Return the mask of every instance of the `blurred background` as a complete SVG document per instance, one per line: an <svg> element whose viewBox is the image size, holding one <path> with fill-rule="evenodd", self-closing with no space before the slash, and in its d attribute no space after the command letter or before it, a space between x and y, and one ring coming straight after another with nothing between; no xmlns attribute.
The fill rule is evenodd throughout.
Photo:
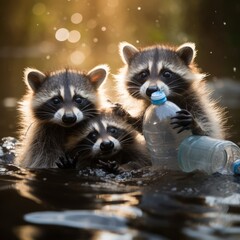
<svg viewBox="0 0 240 240"><path fill-rule="evenodd" d="M215 89L214 95L228 111L230 139L238 143L240 142L240 34L240 2L236 0L228 1L210 0L150 0L146 1L134 0L129 1L113 0L44 0L38 1L16 0L0 1L0 25L1 29L0 46L0 137L12 136L16 138L17 120L16 104L25 92L25 86L22 80L24 67L33 67L43 71L53 71L65 66L88 71L97 64L108 63L114 75L122 65L118 52L118 42L127 41L138 47L160 43L166 43L178 45L188 41L195 42L198 52L196 60L201 69L208 74L207 79L211 88ZM113 80L110 76L108 83L108 89L112 89Z"/></svg>

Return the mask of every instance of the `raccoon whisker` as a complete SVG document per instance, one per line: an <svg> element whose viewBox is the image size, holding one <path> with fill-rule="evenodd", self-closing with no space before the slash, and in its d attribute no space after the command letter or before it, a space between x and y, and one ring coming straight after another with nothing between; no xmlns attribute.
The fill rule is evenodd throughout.
<svg viewBox="0 0 240 240"><path fill-rule="evenodd" d="M130 79L129 80L129 81L127 82L132 83L136 86L141 86L142 84L138 82L134 81Z"/></svg>
<svg viewBox="0 0 240 240"><path fill-rule="evenodd" d="M87 150L88 152L91 151L91 146L90 146L86 144L81 144L81 148L77 148L72 151L75 152L77 154L85 153Z"/></svg>
<svg viewBox="0 0 240 240"><path fill-rule="evenodd" d="M172 96L182 97L182 94L176 92L172 92L171 95Z"/></svg>
<svg viewBox="0 0 240 240"><path fill-rule="evenodd" d="M28 127L24 135L24 137L26 137L28 133L28 132L32 126L36 121L36 120L32 122Z"/></svg>
<svg viewBox="0 0 240 240"><path fill-rule="evenodd" d="M132 96L137 97L141 97L141 95L137 89L136 91L132 93Z"/></svg>
<svg viewBox="0 0 240 240"><path fill-rule="evenodd" d="M130 143L131 145L132 139L133 141L131 134L132 133L136 130L132 130L128 132L121 135L120 134L119 140L121 143L122 144Z"/></svg>

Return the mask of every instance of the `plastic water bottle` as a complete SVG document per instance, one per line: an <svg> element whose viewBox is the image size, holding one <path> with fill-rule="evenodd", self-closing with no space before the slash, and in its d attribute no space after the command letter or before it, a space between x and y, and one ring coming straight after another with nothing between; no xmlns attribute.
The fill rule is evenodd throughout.
<svg viewBox="0 0 240 240"><path fill-rule="evenodd" d="M232 142L218 139L211 138L206 136L202 136L192 135L183 140L179 147L178 158L178 163L180 168L185 172L190 172L196 170L200 170L210 174L217 172L224 174L240 174L240 149L237 145Z"/></svg>
<svg viewBox="0 0 240 240"><path fill-rule="evenodd" d="M174 130L171 124L171 117L175 116L177 111L181 111L179 107L173 103L167 100L165 93L162 91L158 91L153 93L151 97L151 101L152 105L149 106L145 113L143 121L143 132L149 152L150 152L152 164L155 167L174 170L180 170L180 169L177 163L177 154L179 145L183 139L192 133L189 131L184 131L178 134L176 130Z"/></svg>

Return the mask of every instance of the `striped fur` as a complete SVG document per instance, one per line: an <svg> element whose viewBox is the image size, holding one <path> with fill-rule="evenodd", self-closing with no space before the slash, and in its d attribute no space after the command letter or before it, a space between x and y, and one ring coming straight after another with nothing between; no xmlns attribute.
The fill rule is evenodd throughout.
<svg viewBox="0 0 240 240"><path fill-rule="evenodd" d="M121 103L124 109L141 124L143 115L146 109L150 104L150 98L147 94L147 88L154 86L164 91L168 98L182 109L188 110L192 115L194 120L201 129L200 134L206 135L217 138L225 138L225 126L226 120L224 112L211 97L211 93L207 88L204 79L206 75L200 72L194 63L194 59L196 55L195 44L191 43L186 43L178 47L162 45L156 45L149 47L139 49L128 43L122 42L119 47L121 57L125 65L115 77L117 86L117 91L119 94L118 102ZM167 78L170 73L172 78Z"/></svg>
<svg viewBox="0 0 240 240"><path fill-rule="evenodd" d="M87 120L92 118L96 115L99 102L98 95L98 88L107 77L108 73L108 66L102 65L93 69L87 73L81 72L74 70L64 69L46 74L34 69L26 68L24 75L24 80L28 88L27 92L19 103L20 123L20 130L19 132L20 144L17 149L17 154L16 163L22 167L33 168L50 168L57 167L55 163L59 156L64 155L64 145L67 135L70 134L74 127L82 124Z"/></svg>

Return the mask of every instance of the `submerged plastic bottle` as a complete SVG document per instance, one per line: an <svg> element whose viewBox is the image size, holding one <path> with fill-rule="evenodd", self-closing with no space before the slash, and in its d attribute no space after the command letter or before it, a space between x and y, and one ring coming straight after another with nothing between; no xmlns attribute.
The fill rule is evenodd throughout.
<svg viewBox="0 0 240 240"><path fill-rule="evenodd" d="M171 121L171 117L175 116L177 111L181 111L179 107L173 103L167 100L165 93L162 91L158 91L153 93L151 97L151 101L152 105L149 106L145 113L143 121L143 132L149 152L150 152L152 164L154 167L158 167L166 169L179 170L179 167L177 163L177 153L179 145L183 139L192 133L189 131L184 131L178 134L177 132L170 123Z"/></svg>
<svg viewBox="0 0 240 240"><path fill-rule="evenodd" d="M202 136L192 135L183 140L179 147L178 156L178 164L182 171L186 172L190 172L196 170L200 170L210 174L217 172L224 174L240 174L240 149L237 145L232 142L218 139L211 138L206 136Z"/></svg>

